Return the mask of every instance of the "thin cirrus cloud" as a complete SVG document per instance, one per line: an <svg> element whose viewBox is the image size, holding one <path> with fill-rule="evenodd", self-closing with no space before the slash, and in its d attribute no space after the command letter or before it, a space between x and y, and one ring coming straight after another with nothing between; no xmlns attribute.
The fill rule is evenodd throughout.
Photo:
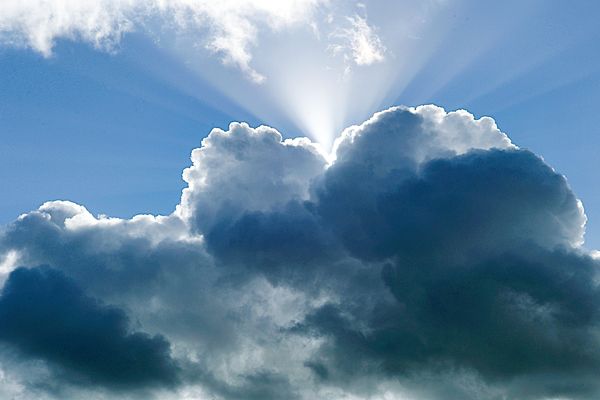
<svg viewBox="0 0 600 400"><path fill-rule="evenodd" d="M581 205L564 178L533 153L516 147L491 118L476 119L466 111L447 112L435 105L414 108L394 107L344 131L335 146L335 158L331 161L308 139L284 139L276 129L232 123L227 131L214 129L192 153L192 165L183 172L187 186L175 211L167 216L140 215L130 219L95 217L82 206L66 201L52 201L6 225L0 237L0 259L5 286L0 298L2 389L9 398L111 398L328 399L349 398L494 399L597 398L600 392L596 377L600 370L598 260L582 248L586 218ZM97 342L97 324L108 331L103 347L109 354L101 362L69 350L76 345L89 350ZM144 374L137 368L138 350L146 356ZM78 338L65 347L64 337ZM38 321L40 329L25 334ZM67 288L52 297L53 288Z"/></svg>

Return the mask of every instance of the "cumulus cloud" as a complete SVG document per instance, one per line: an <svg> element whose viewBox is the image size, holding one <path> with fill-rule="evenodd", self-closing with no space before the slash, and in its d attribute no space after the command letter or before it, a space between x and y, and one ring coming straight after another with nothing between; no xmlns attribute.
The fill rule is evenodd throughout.
<svg viewBox="0 0 600 400"><path fill-rule="evenodd" d="M104 305L96 300L85 295L75 283L58 270L45 267L19 268L13 271L4 286L0 300L0 340L10 344L30 357L42 357L67 370L74 380L119 387L127 387L148 384L171 385L175 383L177 368L169 353L169 343L161 336L151 336L138 332L128 333L128 319L122 310Z"/></svg>
<svg viewBox="0 0 600 400"><path fill-rule="evenodd" d="M142 386L152 384L142 398L299 399L377 398L460 399L493 399L596 398L600 392L596 377L600 370L598 258L582 249L586 218L581 205L564 178L533 153L516 147L489 117L476 119L466 111L447 112L435 105L412 108L396 107L380 112L364 123L347 128L337 141L332 159L307 139L285 140L272 128L233 123L227 131L214 129L192 153L192 165L183 172L187 186L175 211L169 216L137 216L128 220L91 215L83 206L64 201L49 202L4 227L0 237L0 257L5 282L0 304L1 368L11 370L10 385L26 393L38 393L50 374L62 392L101 395L118 380ZM112 355L100 363L73 350L75 345L89 350L97 342ZM75 384L67 372L79 366L94 385ZM26 376L21 371L34 359L41 367ZM62 347L50 346L72 335L79 339ZM123 366L122 372L108 368L109 363ZM138 360L145 360L143 371L136 367ZM56 389L43 394L51 399Z"/></svg>
<svg viewBox="0 0 600 400"><path fill-rule="evenodd" d="M196 43L221 56L223 62L241 69L249 78L260 84L266 77L252 67L252 50L257 44L260 31L265 28L274 32L299 26L312 27L319 30L318 11L329 6L330 0L227 0L223 1L195 0L102 0L94 1L60 0L55 1L39 0L5 0L0 3L0 44L30 48L46 56L50 56L57 41L63 39L84 41L99 49L114 50L126 33L133 31L149 32L154 36L160 36L164 30L174 29L177 33L203 39ZM337 31L345 40L335 45L338 50L350 54L356 64L364 65L383 60L384 47L366 20L360 17L350 17L350 27Z"/></svg>
<svg viewBox="0 0 600 400"><path fill-rule="evenodd" d="M178 210L183 218L192 221L199 231L204 231L215 222L230 217L238 217L242 212L275 210L284 206L293 200L300 201L308 199L311 180L324 171L326 164L325 158L316 145L304 138L283 140L281 134L272 128L263 126L254 129L243 123L232 123L227 132L216 128L204 139L200 148L193 150L191 158L194 165L184 170L183 177L189 187L184 189L181 204Z"/></svg>

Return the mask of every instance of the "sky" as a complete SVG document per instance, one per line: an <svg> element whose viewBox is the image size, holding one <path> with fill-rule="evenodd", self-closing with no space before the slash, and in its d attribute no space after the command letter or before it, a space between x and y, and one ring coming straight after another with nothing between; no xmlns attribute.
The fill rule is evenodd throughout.
<svg viewBox="0 0 600 400"><path fill-rule="evenodd" d="M86 204L93 212L125 217L141 213L169 213L175 205L184 183L177 177L188 161L189 151L214 127L226 127L230 121L247 121L253 125L263 123L277 127L288 137L312 134L281 117L277 110L262 116L235 102L238 89L260 98L268 96L268 89L252 84L233 66L223 66L218 55L211 54L200 46L185 48L188 60L139 30L125 34L112 51L98 51L90 42L55 37L51 55L46 56L35 50L5 45L0 51L1 84L0 121L3 154L0 171L6 190L0 204L0 221L5 223L49 199L69 199ZM600 229L594 222L600 218L598 187L594 179L598 164L598 136L593 107L598 98L600 56L594 50L600 33L596 26L597 6L592 2L543 2L527 1L495 5L491 2L443 3L441 20L448 28L425 21L413 40L416 48L406 52L389 47L386 63L402 72L395 64L420 59L404 88L389 91L386 98L355 115L347 115L332 134L337 135L345 127L391 105L439 104L449 110L466 108L477 116L489 115L519 144L545 157L559 172L564 173L587 209L589 247L600 247ZM365 12L383 39L393 42L396 16L402 14L403 1L394 6L374 2ZM228 74L226 80L237 79L237 86L224 94L190 64L195 56L218 74ZM439 35L430 55L421 55L418 34L424 34ZM287 70L268 57L266 69ZM279 100L266 105L275 109ZM251 50L260 52L260 43ZM293 27L291 35L302 28ZM419 2L404 2L409 6Z"/></svg>
<svg viewBox="0 0 600 400"><path fill-rule="evenodd" d="M0 255L0 398L176 399L594 399L600 395L598 337L600 327L598 274L600 241L599 132L595 105L600 103L600 5L595 2L435 0L369 1L315 0L268 1L140 0L5 0L0 5Z"/></svg>

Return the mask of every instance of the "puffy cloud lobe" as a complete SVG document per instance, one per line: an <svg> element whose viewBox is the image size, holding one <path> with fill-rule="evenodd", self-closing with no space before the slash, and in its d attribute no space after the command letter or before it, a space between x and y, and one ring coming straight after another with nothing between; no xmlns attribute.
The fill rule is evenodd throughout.
<svg viewBox="0 0 600 400"><path fill-rule="evenodd" d="M162 336L150 336L144 333L128 331L128 319L122 310L107 306L88 296L70 279L58 270L47 267L37 267L31 269L19 268L13 271L4 286L0 300L0 340L10 343L28 356L44 358L67 370L74 377L88 382L116 387L137 387L147 385L171 385L176 382L177 366L170 356L169 344Z"/></svg>
<svg viewBox="0 0 600 400"><path fill-rule="evenodd" d="M204 249L201 238L189 233L182 239L181 227L187 228L177 216L161 217L142 216L127 220L92 217L85 208L69 202L48 202L36 211L23 215L3 232L2 247L18 251L20 264L35 265L44 262L58 267L87 292L113 304L125 307L146 330L163 333L173 345L173 351L182 367L182 381L200 383L210 392L220 393L227 398L235 394L239 397L244 393L268 393L265 382L255 377L255 369L249 370L230 361L238 357L247 357L255 340L264 343L272 337L272 332L280 329L277 321L267 323L261 304L272 301L268 298L272 286L251 282L247 285L231 274L237 274L230 268L216 268ZM274 398L279 398L276 393L287 391L284 377L265 369L263 376L271 376L280 389L270 388ZM281 307L287 312L302 307L303 299L291 297L289 303L280 299ZM33 375L32 390L44 383L44 376ZM277 305L269 313L276 312L284 322L289 318ZM63 392L70 382L58 379L57 383ZM244 285L238 290L230 286ZM83 396L77 391L74 396Z"/></svg>
<svg viewBox="0 0 600 400"><path fill-rule="evenodd" d="M376 177L372 167L350 163L338 163L328 170L322 186L318 189L320 213L343 238L349 251L359 257L370 259L382 259L396 255L412 257L429 256L433 250L438 257L446 262L467 257L500 253L526 242L550 248L558 246L578 246L583 240L585 218L580 205L562 176L558 175L533 154L523 150L494 150L476 151L449 159L438 159L422 164L418 173L392 169Z"/></svg>
<svg viewBox="0 0 600 400"><path fill-rule="evenodd" d="M244 212L259 212L276 210L286 206L289 201L301 201L307 199L311 180L322 173L326 165L326 160L317 147L306 139L282 140L281 134L272 128L266 127L250 128L246 123L232 123L227 132L216 128L202 142L202 146L192 152L193 165L184 171L183 178L188 184L188 188L184 189L181 204L178 211L183 217L190 220L194 229L202 232L209 230L215 223L237 218Z"/></svg>
<svg viewBox="0 0 600 400"><path fill-rule="evenodd" d="M58 266L98 295L106 295L110 293L146 293L165 280L172 278L174 273L189 268L191 264L205 264L202 248L188 245L198 239L187 235L185 224L175 216L163 217L137 216L130 220L112 219L104 217L96 219L83 207L70 202L56 201L45 203L36 211L23 215L5 230L4 245L18 251L20 264L32 265L47 264ZM103 279L95 279L99 273Z"/></svg>
<svg viewBox="0 0 600 400"><path fill-rule="evenodd" d="M573 249L583 242L585 218L581 206L564 179L530 152L517 149L488 121L475 121L463 113L449 126L463 128L468 124L489 129L470 130L473 136L465 135L451 147L445 145L444 128L435 130L439 138L427 132L439 110L424 106L421 111L386 111L362 126L351 128L339 144L337 161L326 172L315 189L317 207L322 218L336 231L350 253L366 261L388 262L381 275L398 302L383 301L367 308L351 297L316 310L297 329L331 337L322 357L331 364L314 362L320 376L331 375L329 368L351 375L365 373L406 375L441 363L471 369L491 380L543 372L564 373L576 369L597 369L600 354L592 350L599 319L592 304L597 304L599 292L595 283L597 263Z"/></svg>
<svg viewBox="0 0 600 400"><path fill-rule="evenodd" d="M425 105L414 108L402 107L394 107L376 114L362 124L348 127L335 142L336 165L347 163L359 164L371 169L376 173L407 168L413 170L422 163L437 158L448 158L465 153L470 150L479 149L487 150L492 148L507 149L514 147L507 136L499 130L493 119L486 117L475 119L473 115L463 110L448 112L441 108L431 105Z"/></svg>
<svg viewBox="0 0 600 400"><path fill-rule="evenodd" d="M82 207L68 202L49 202L6 227L0 240L3 253L17 254L22 265L52 264L92 295L124 307L146 328L162 333L172 344L174 357L182 369L182 383L173 396L183 397L187 387L201 387L203 397L240 398L320 398L405 396L428 399L528 398L565 397L592 399L600 392L595 377L600 369L600 354L596 349L599 324L597 273L599 263L582 248L586 215L565 179L532 153L515 147L490 118L476 119L465 111L449 112L433 105L414 108L395 107L377 114L361 125L348 128L337 141L335 159L329 165L317 146L304 139L285 140L272 128L233 123L228 131L214 130L192 154L193 165L183 173L188 185L174 214L162 217L139 216L129 220L94 217Z"/></svg>

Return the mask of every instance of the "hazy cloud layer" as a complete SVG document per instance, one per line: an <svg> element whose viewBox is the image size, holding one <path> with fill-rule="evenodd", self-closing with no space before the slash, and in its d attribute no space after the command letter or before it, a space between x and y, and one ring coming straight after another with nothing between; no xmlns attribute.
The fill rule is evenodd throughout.
<svg viewBox="0 0 600 400"><path fill-rule="evenodd" d="M476 119L466 111L449 112L432 105L415 108L396 107L376 114L363 124L346 129L336 143L334 161L330 161L307 139L284 140L275 129L235 123L226 131L215 129L192 154L192 165L182 174L188 185L176 210L170 216L137 216L129 220L92 216L84 207L65 201L48 202L5 227L0 237L0 272L5 283L0 299L1 393L7 396L61 398L85 395L106 398L336 399L340 398L493 399L596 398L600 393L596 377L600 371L598 262L582 248L586 218L581 205L562 176L529 151L517 148L490 118ZM85 357L87 351L107 357Z"/></svg>

